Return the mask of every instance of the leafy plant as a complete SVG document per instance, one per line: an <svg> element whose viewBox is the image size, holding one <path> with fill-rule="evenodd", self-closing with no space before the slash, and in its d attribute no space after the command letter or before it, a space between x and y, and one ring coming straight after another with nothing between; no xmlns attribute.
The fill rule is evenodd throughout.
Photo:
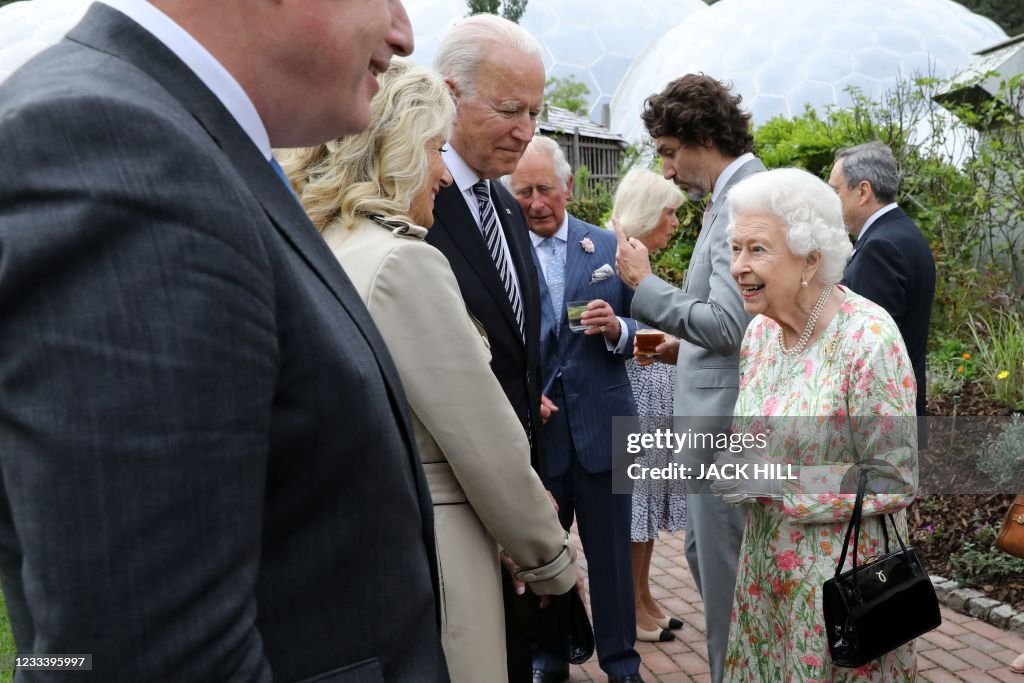
<svg viewBox="0 0 1024 683"><path fill-rule="evenodd" d="M979 377L986 394L998 402L1013 409L1024 410L1024 324L1024 314L1012 309L1008 311L995 311L988 315L971 316L969 328L976 346Z"/></svg>
<svg viewBox="0 0 1024 683"><path fill-rule="evenodd" d="M574 172L574 193L572 199L567 204L566 208L568 212L579 219L597 226L604 227L610 216L612 205L612 195L602 183L591 183L589 170L586 165L582 165Z"/></svg>
<svg viewBox="0 0 1024 683"><path fill-rule="evenodd" d="M500 15L517 24L525 12L528 0L466 0L470 15L485 13Z"/></svg>
<svg viewBox="0 0 1024 683"><path fill-rule="evenodd" d="M1012 579L1024 574L1024 560L1012 556L994 549L993 545L997 532L997 527L986 524L977 529L973 539L963 543L962 549L952 554L950 559L954 569L954 579L960 582L976 583L981 579L989 581Z"/></svg>
<svg viewBox="0 0 1024 683"><path fill-rule="evenodd" d="M549 77L545 84L544 98L546 103L569 111L580 116L586 116L590 91L587 85L576 80L574 76L570 75L566 77Z"/></svg>
<svg viewBox="0 0 1024 683"><path fill-rule="evenodd" d="M977 461L978 468L1001 486L1018 490L1024 490L1024 421L1020 414L1015 414L1010 423L1006 424L998 434L988 436L982 444L981 453Z"/></svg>

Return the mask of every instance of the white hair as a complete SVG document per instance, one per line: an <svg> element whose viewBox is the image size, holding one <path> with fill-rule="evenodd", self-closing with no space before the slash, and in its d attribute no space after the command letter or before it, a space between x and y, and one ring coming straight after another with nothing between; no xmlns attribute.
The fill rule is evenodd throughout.
<svg viewBox="0 0 1024 683"><path fill-rule="evenodd" d="M730 189L728 196L729 220L726 237L731 240L737 217L744 214L758 213L773 215L782 222L787 244L792 253L802 257L818 251L821 263L814 279L824 284L832 284L840 281L852 248L843 220L841 203L834 190L823 181L809 172L795 168L783 168L751 175Z"/></svg>
<svg viewBox="0 0 1024 683"><path fill-rule="evenodd" d="M569 181L572 176L572 170L560 145L554 139L538 135L533 138L524 153L524 157L532 150L545 153L553 162L555 174L561 183L563 190L567 189ZM512 192L512 174L502 176L501 181L510 192Z"/></svg>
<svg viewBox="0 0 1024 683"><path fill-rule="evenodd" d="M627 237L642 237L655 228L664 210L668 208L678 209L685 199L685 195L676 185L659 174L647 169L633 168L623 177L616 190L613 201L612 220L618 223Z"/></svg>
<svg viewBox="0 0 1024 683"><path fill-rule="evenodd" d="M478 14L462 20L444 37L435 55L433 68L445 78L451 80L463 94L471 95L476 93L476 79L479 73L481 64L495 46L509 46L526 56L541 59L542 45L524 29L509 20L490 14Z"/></svg>

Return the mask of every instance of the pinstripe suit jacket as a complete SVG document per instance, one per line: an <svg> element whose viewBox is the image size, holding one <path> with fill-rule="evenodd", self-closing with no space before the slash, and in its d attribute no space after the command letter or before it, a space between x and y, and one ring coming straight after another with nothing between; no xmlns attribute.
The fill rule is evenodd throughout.
<svg viewBox="0 0 1024 683"><path fill-rule="evenodd" d="M0 396L0 574L20 653L93 653L93 677L105 681L318 681L336 683L447 680L436 620L432 510L397 373L360 298L295 199L224 106L168 48L116 10L97 3L63 42L39 55L0 87ZM39 672L21 672L19 680L42 680Z"/></svg>
<svg viewBox="0 0 1024 683"><path fill-rule="evenodd" d="M564 301L598 299L606 301L626 322L628 338L623 356L608 351L603 336L575 333L570 330L564 304L560 311L554 311L543 274L539 267L541 311L541 353L542 375L545 385L556 382L560 390L549 395L559 407L543 428L541 446L547 477L560 476L567 471L573 450L584 468L591 473L608 472L612 467L612 416L636 416L636 405L623 361L632 356L636 322L626 316L633 292L616 276L591 284L592 273L606 263L614 268L617 243L614 233L581 221L570 215L568 222ZM588 236L595 245L594 253L586 253L579 243Z"/></svg>

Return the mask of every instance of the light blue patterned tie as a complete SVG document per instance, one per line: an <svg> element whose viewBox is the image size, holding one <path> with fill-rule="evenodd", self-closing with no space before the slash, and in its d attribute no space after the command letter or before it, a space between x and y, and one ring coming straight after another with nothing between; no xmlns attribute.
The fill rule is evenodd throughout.
<svg viewBox="0 0 1024 683"><path fill-rule="evenodd" d="M561 322L564 312L562 311L565 283L565 265L559 251L556 237L552 236L545 239L541 244L541 250L545 260L545 278L548 286L549 296L552 305L556 323L556 334L561 326Z"/></svg>

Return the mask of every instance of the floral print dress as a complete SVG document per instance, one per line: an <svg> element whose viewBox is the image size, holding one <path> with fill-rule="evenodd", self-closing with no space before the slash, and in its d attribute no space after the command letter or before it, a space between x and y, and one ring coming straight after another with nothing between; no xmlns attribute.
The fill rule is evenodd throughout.
<svg viewBox="0 0 1024 683"><path fill-rule="evenodd" d="M897 326L882 308L843 287L845 299L823 335L801 354L789 358L779 351L779 324L761 315L753 319L745 335L740 356L740 389L735 411L737 429L756 432L770 424L769 457L792 465L800 480L784 482L781 502L761 499L750 507L741 553L726 662L726 680L755 683L835 681L913 681L916 676L916 656L912 642L856 670L833 667L824 633L821 586L835 571L855 497L850 481L852 463L870 459L892 467L897 492L866 494L858 555L861 559L885 553L879 515L893 513L902 537L908 539L904 508L911 503L917 484L916 433L913 428L916 396L914 374Z"/></svg>

